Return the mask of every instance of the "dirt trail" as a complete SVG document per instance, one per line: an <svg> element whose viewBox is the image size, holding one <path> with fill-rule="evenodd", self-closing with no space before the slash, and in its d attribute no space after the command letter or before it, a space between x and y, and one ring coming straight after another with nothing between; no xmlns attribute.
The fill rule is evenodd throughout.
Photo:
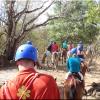
<svg viewBox="0 0 100 100"><path fill-rule="evenodd" d="M97 63L96 61L96 66L91 66L90 68L90 72L87 72L85 78L85 86L86 90L88 90L92 87L88 85L91 85L94 81L96 83L100 83L100 63ZM57 70L50 69L52 68L48 69L49 68L42 69L38 69L37 68L38 72L45 73L52 75L53 77L57 79L58 80L56 80L58 85L60 88L60 92L61 92L63 88L62 89L63 85L64 84L62 84L64 80L66 72L65 70L65 66L60 65L58 72ZM15 76L18 71L17 68L13 67L14 68L4 69L0 69L0 84L1 84L6 80L10 79L14 76ZM86 98L91 99L95 98L96 97L89 96ZM63 96L62 97L63 99Z"/></svg>

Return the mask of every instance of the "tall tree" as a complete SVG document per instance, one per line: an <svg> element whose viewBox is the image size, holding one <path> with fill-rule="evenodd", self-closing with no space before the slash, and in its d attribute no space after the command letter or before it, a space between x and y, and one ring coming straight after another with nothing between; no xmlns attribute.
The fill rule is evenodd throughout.
<svg viewBox="0 0 100 100"><path fill-rule="evenodd" d="M47 24L49 20L51 20L59 17L51 17L49 16L44 20L40 22L38 22L39 18L45 13L54 2L55 1L50 2L49 0L48 1L38 0L40 1L28 0L23 1L15 0L6 0L2 1L2 5L4 3L3 7L5 8L1 11L0 22L4 23L2 24L4 27L4 31L6 38L6 46L4 52L5 55L8 60L13 59L13 58L16 48L17 47L19 42L24 38L26 34L30 32L32 30L39 27Z"/></svg>
<svg viewBox="0 0 100 100"><path fill-rule="evenodd" d="M51 33L55 33L55 34L60 32L62 35L60 36L69 37L69 39L73 39L75 41L79 41L79 38L83 40L84 42L88 42L88 40L95 38L96 34L94 33L98 33L98 29L96 24L99 24L100 14L99 15L100 11L100 4L98 3L94 0L72 0L68 1L64 0L57 0L55 7L55 13L59 13L61 12L65 18L61 20L60 19L55 21L51 21L50 26L52 27L48 27Z"/></svg>

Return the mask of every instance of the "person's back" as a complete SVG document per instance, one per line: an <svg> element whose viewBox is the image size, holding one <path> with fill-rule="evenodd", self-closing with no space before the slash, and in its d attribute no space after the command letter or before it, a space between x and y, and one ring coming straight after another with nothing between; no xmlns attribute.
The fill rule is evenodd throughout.
<svg viewBox="0 0 100 100"><path fill-rule="evenodd" d="M58 44L55 42L54 42L51 47L52 50L50 51L54 52L58 52L59 48Z"/></svg>
<svg viewBox="0 0 100 100"><path fill-rule="evenodd" d="M62 48L65 49L67 49L67 42L65 40L62 44Z"/></svg>
<svg viewBox="0 0 100 100"><path fill-rule="evenodd" d="M6 100L11 99L9 100L16 99L60 99L59 91L57 86L56 82L53 77L49 75L36 72L34 68L37 60L37 51L35 47L34 47L30 44L26 44L22 45L18 48L15 56L15 60L19 70L19 72L15 78L9 81L3 86L0 89L0 99L8 99Z"/></svg>
<svg viewBox="0 0 100 100"><path fill-rule="evenodd" d="M79 50L83 51L83 45L82 41L80 41L77 46L78 49L79 47Z"/></svg>
<svg viewBox="0 0 100 100"><path fill-rule="evenodd" d="M49 44L47 48L47 50L51 52L51 48L52 44Z"/></svg>
<svg viewBox="0 0 100 100"><path fill-rule="evenodd" d="M54 79L52 79L54 78L50 76L45 74L36 73L35 70L34 71L31 67L30 69L25 70L18 73L17 77L16 77L12 80L10 81L6 84L7 86L8 87L4 86L0 89L0 99L14 99L18 99L22 97L22 99L55 99L53 98L57 99L61 98L59 96L59 92L57 88L57 86ZM2 93L6 93L7 95L1 95ZM10 94L10 98L9 98L8 94L9 96ZM8 93L6 92L7 90L8 92ZM37 76L35 75L38 74Z"/></svg>
<svg viewBox="0 0 100 100"><path fill-rule="evenodd" d="M79 72L80 70L80 59L77 57L70 57L67 62L68 62L67 67L69 68L67 69L71 71L69 72Z"/></svg>
<svg viewBox="0 0 100 100"><path fill-rule="evenodd" d="M83 76L81 72L80 73L81 69L81 61L79 57L73 52L70 52L69 50L69 56L67 61L66 62L66 67L68 68L65 68L69 71L68 72L66 75L65 79L67 79L69 75L73 73L77 73L81 78L81 80L83 80Z"/></svg>

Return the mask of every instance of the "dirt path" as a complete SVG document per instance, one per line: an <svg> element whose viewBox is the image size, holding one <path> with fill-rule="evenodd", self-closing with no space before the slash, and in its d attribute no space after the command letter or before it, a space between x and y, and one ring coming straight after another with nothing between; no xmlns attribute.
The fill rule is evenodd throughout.
<svg viewBox="0 0 100 100"><path fill-rule="evenodd" d="M90 72L86 73L85 80L85 86L86 90L89 90L91 86L88 85L91 85L94 81L96 83L100 83L100 63L96 63L96 67L92 66L90 68ZM58 72L57 70L55 70L46 68L44 69L38 69L37 68L38 72L45 73L52 75L53 77L57 79L58 80L56 80L58 85L60 88L61 91L63 91L61 89L63 89L62 86L63 88L63 84L62 84L64 80L66 72L65 70L65 66L60 65ZM18 71L15 67L14 68L4 69L0 69L0 84L1 84L6 80L11 79L15 74L16 76L16 74ZM89 96L86 98L91 99L95 98L96 97ZM63 99L63 96L62 97Z"/></svg>

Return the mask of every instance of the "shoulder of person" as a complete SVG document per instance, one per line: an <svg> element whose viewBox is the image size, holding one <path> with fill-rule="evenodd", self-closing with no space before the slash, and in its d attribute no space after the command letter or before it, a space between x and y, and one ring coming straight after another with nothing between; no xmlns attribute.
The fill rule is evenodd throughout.
<svg viewBox="0 0 100 100"><path fill-rule="evenodd" d="M69 61L74 58L70 57L66 60Z"/></svg>
<svg viewBox="0 0 100 100"><path fill-rule="evenodd" d="M40 73L39 72L39 77L38 78L43 80L44 81L48 82L52 80L53 81L55 81L54 77L48 74Z"/></svg>
<svg viewBox="0 0 100 100"><path fill-rule="evenodd" d="M82 62L81 61L79 57L76 57L78 61Z"/></svg>

